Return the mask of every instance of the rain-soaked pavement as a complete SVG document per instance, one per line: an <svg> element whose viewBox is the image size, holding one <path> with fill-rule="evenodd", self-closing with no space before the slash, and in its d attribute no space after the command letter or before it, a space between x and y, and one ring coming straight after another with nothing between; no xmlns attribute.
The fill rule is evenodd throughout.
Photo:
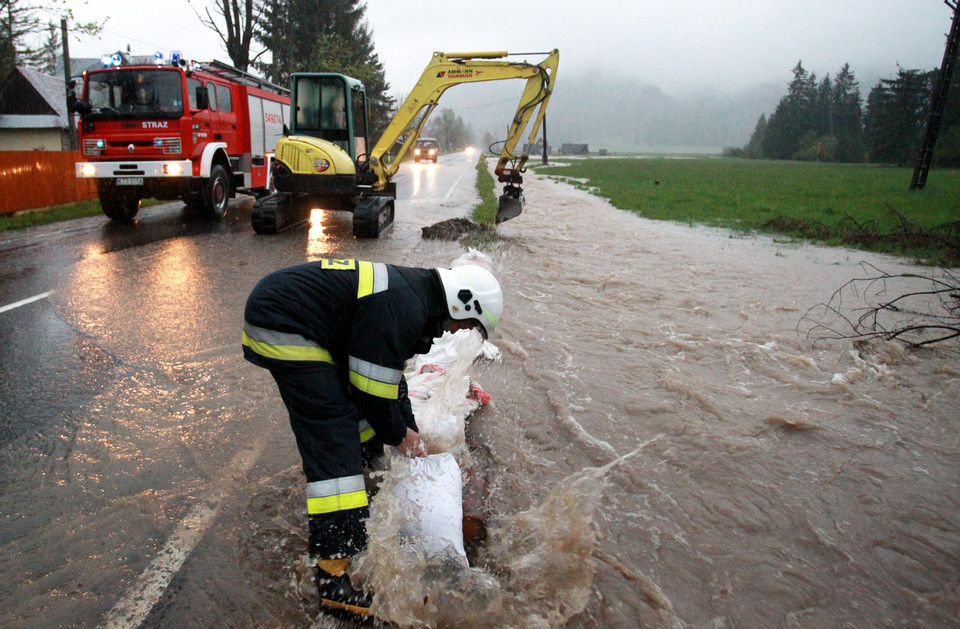
<svg viewBox="0 0 960 629"><path fill-rule="evenodd" d="M957 434L960 364L953 348L908 351L893 343L815 342L797 330L802 315L871 264L891 272L928 272L890 257L797 245L645 220L616 210L582 190L529 175L524 215L499 227L503 240L489 251L505 290L506 309L496 340L504 361L477 364L475 378L494 399L470 421L490 467L488 541L475 557L474 573L427 604L415 587L427 577L423 564L371 565L397 588L380 594L398 625L466 627L951 627L960 625L960 452ZM0 239L0 256L27 261L5 265L1 305L53 290L49 297L1 314L5 441L0 448L0 626L220 626L335 627L337 622L317 618L303 566L302 485L295 448L270 376L239 359L238 336L245 294L262 275L275 268L321 257L351 257L418 266L448 265L463 252L458 243L421 240L420 227L465 213L474 201L472 159L455 156L402 172L398 223L379 241L354 241L347 215L322 214L311 228L264 239L239 226L108 249L97 236L89 249L60 234L57 250L81 252L49 271L30 247Z"/></svg>
<svg viewBox="0 0 960 629"><path fill-rule="evenodd" d="M405 165L397 179L400 200L396 225L379 241L355 241L348 214L318 213L313 227L270 237L255 236L249 225L250 199L237 200L225 221L213 224L188 218L180 203L144 208L134 226L114 226L102 216L0 235L0 314L0 377L3 393L0 403L0 567L5 576L0 591L0 626L93 626L113 618L117 626L138 626L119 616L146 617L146 624L190 626L173 618L195 618L188 601L196 594L207 619L231 618L219 606L241 609L236 626L258 625L247 609L270 608L250 586L248 571L222 567L213 557L234 552L239 521L219 515L229 509L244 513L255 483L296 461L272 386L239 359L238 333L245 295L260 276L275 268L324 254L401 259L400 252L421 246L419 227L466 212L476 199L473 183L475 155L447 155L437 164ZM173 581L155 610L129 602L107 617L126 592L135 591L146 575L160 585ZM222 547L207 554L195 548L190 562L174 577L176 562L162 564L151 578L148 572L156 557L189 551L194 545ZM204 582L237 581L224 596L208 585L175 596L180 581L196 569ZM187 531L225 525L225 531L170 545Z"/></svg>

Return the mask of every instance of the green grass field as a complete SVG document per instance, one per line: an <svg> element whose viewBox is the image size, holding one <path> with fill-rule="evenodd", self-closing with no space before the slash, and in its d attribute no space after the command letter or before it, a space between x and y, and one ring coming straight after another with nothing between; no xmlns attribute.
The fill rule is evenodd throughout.
<svg viewBox="0 0 960 629"><path fill-rule="evenodd" d="M101 207L98 200L83 201L34 210L25 211L7 215L0 215L0 232L8 230L25 228L81 218L102 215ZM148 207L166 202L150 198L142 200L141 207Z"/></svg>
<svg viewBox="0 0 960 629"><path fill-rule="evenodd" d="M724 227L746 232L771 233L828 244L851 246L908 256L930 264L956 265L960 259L960 171L932 169L923 190L909 191L913 169L865 165L823 164L804 162L780 162L719 158L657 158L555 159L550 166L535 166L536 173L565 178L610 200L613 205L651 219Z"/></svg>
<svg viewBox="0 0 960 629"><path fill-rule="evenodd" d="M7 215L0 215L0 232L12 229L18 229L101 214L101 208L97 200L73 203L30 211L25 211Z"/></svg>

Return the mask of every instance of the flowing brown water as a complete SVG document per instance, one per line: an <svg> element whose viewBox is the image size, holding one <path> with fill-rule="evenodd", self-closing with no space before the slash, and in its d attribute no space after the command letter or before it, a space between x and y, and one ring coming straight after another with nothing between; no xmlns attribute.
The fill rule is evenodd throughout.
<svg viewBox="0 0 960 629"><path fill-rule="evenodd" d="M814 342L796 331L802 315L850 279L863 275L862 260L891 272L919 270L894 259L844 250L801 246L639 219L567 185L528 176L528 206L522 218L500 227L506 239L491 255L505 289L506 311L495 341L504 353L503 363L479 364L474 375L495 401L472 417L469 431L482 442L493 467L489 498L491 536L472 569L481 585L448 582L444 604L424 605L417 597L431 569L429 561L394 563L396 589L385 595L398 619L413 625L492 627L801 627L956 626L960 619L960 513L958 507L960 366L957 353L940 349L909 351L893 343ZM458 249L424 243L407 263L442 264L460 254Z"/></svg>

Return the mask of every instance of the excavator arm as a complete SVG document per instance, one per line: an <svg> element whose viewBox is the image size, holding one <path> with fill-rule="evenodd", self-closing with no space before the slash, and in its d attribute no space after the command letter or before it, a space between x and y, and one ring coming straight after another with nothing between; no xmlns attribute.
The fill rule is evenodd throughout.
<svg viewBox="0 0 960 629"><path fill-rule="evenodd" d="M509 127L495 171L499 181L506 184L498 210L497 223L521 214L523 198L520 185L528 154L515 155L514 151L532 117L534 122L527 142L535 143L554 85L560 53L555 48L538 64L502 60L510 55L507 51L460 53L435 52L420 78L370 153L369 167L377 178L376 189L385 189L407 153L417 140L430 115L437 106L443 93L453 85L511 79L527 79L517 110ZM399 143L392 160L385 160L384 156Z"/></svg>
<svg viewBox="0 0 960 629"><path fill-rule="evenodd" d="M352 211L355 237L377 237L393 223L396 186L392 179L446 90L458 84L511 79L527 80L495 170L499 181L505 185L495 219L498 223L519 215L522 210L522 175L528 155L513 154L526 126L534 120L529 142L534 143L553 89L559 58L557 49L545 54L546 58L540 64L508 61L509 52L435 53L416 84L374 147L367 154L365 95L361 82L337 73L294 73L292 90L294 134L278 139L271 169L276 192L256 201L250 219L256 233L275 233L306 223L313 207Z"/></svg>

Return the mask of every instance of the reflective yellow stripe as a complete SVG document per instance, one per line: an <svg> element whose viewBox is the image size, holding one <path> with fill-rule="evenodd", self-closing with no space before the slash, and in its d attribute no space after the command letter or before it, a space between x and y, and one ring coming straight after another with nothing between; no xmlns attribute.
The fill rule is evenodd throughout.
<svg viewBox="0 0 960 629"><path fill-rule="evenodd" d="M274 345L255 340L243 331L242 344L248 347L257 354L272 359L294 361L313 361L335 363L331 355L326 349L316 346L284 345Z"/></svg>
<svg viewBox="0 0 960 629"><path fill-rule="evenodd" d="M367 495L365 490L344 494L340 494L333 496L307 499L307 511L309 515L316 515L352 509L360 508L368 505Z"/></svg>
<svg viewBox="0 0 960 629"><path fill-rule="evenodd" d="M367 506L368 502L362 474L349 477L345 477L307 483L307 510L309 515L315 515L358 508Z"/></svg>
<svg viewBox="0 0 960 629"><path fill-rule="evenodd" d="M399 388L398 384L394 384L386 383L374 380L361 375L351 370L349 373L349 380L352 385L361 391L377 397L396 400L399 396Z"/></svg>
<svg viewBox="0 0 960 629"><path fill-rule="evenodd" d="M359 422L359 431L361 443L365 443L371 439L375 436L375 432L366 419L364 419Z"/></svg>
<svg viewBox="0 0 960 629"><path fill-rule="evenodd" d="M357 299L362 298L386 290L388 281L386 264L366 261L359 261L351 259L322 259L321 268L327 270L358 270L358 280Z"/></svg>
<svg viewBox="0 0 960 629"><path fill-rule="evenodd" d="M400 370L382 366L361 359L351 355L348 360L349 376L350 381L357 389L374 396L390 399L399 399L399 384L404 373Z"/></svg>
<svg viewBox="0 0 960 629"><path fill-rule="evenodd" d="M374 280L373 263L364 261L358 262L359 270L359 276L357 296L358 299L373 294Z"/></svg>

